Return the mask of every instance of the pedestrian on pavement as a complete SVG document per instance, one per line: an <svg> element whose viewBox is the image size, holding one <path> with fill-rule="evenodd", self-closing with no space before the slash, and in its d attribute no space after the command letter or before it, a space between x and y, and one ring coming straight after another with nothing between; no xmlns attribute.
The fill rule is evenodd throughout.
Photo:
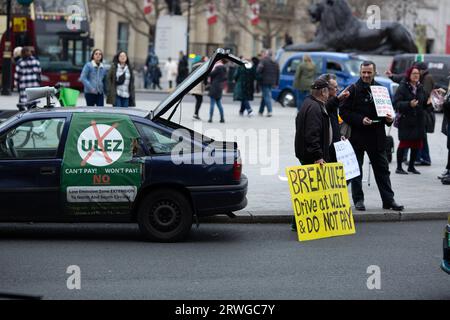
<svg viewBox="0 0 450 320"><path fill-rule="evenodd" d="M332 74L325 74L319 77L323 79L329 83L329 97L326 103L325 107L329 116L333 134L332 143L333 143L330 147L330 159L332 163L337 161L335 148L334 147L334 143L342 140L346 137L342 137L340 133L339 118L339 106L342 101L349 97L349 93L347 89L343 90L339 95L339 88L338 84L336 80L336 76Z"/></svg>
<svg viewBox="0 0 450 320"><path fill-rule="evenodd" d="M162 90L162 88L160 84L160 78L162 77L162 73L160 68L158 64L154 69L152 79L152 89L155 90L156 90L157 87L160 90Z"/></svg>
<svg viewBox="0 0 450 320"><path fill-rule="evenodd" d="M153 48L151 48L147 57L145 65L146 74L145 77L145 86L144 84L145 89L146 89L154 83L155 73L157 72L156 68L157 70L159 63L159 59L157 55L155 53Z"/></svg>
<svg viewBox="0 0 450 320"><path fill-rule="evenodd" d="M41 80L41 68L39 60L33 55L31 49L28 47L23 47L21 51L21 58L17 61L15 69L14 79L15 85L18 89L19 93L19 102L17 106L20 110L25 110L25 105L27 102L27 98L25 90L28 88L39 87Z"/></svg>
<svg viewBox="0 0 450 320"><path fill-rule="evenodd" d="M398 126L399 144L397 152L397 165L396 174L409 174L401 167L406 149L410 148L411 150L408 172L416 174L421 174L415 167L415 163L419 151L423 146L423 139L425 130L424 117L424 113L427 108L431 108L430 104L427 107L427 97L423 86L420 82L420 70L416 67L412 67L406 71L406 79L401 82L396 92L394 99L394 107L398 115Z"/></svg>
<svg viewBox="0 0 450 320"><path fill-rule="evenodd" d="M115 107L124 107L135 106L135 92L134 75L126 52L120 51L114 58L110 69L107 76L107 84L108 90L107 99L107 103L111 104Z"/></svg>
<svg viewBox="0 0 450 320"><path fill-rule="evenodd" d="M435 125L435 117L433 108L426 108L424 111L425 124L423 128L423 145L420 149L417 158L418 165L431 166L431 158L429 149L427 133L433 133ZM420 82L423 86L424 92L425 92L426 102L430 99L432 91L437 88L433 76L429 72L427 64L423 62L421 62L416 64L416 65L420 71Z"/></svg>
<svg viewBox="0 0 450 320"><path fill-rule="evenodd" d="M272 103L271 92L272 88L278 86L279 82L280 75L279 64L273 60L273 54L270 49L265 51L264 57L260 62L257 69L257 75L261 80L262 97L259 111L259 115L262 116L264 112L266 105L268 110L267 116L272 118Z"/></svg>
<svg viewBox="0 0 450 320"><path fill-rule="evenodd" d="M256 77L256 68L253 64L251 69L249 69L244 66L241 66L236 69L234 75L234 80L236 83L234 89L234 101L241 101L241 105L239 113L242 117L247 110L247 115L250 117L253 111L249 102L254 100L254 84Z"/></svg>
<svg viewBox="0 0 450 320"><path fill-rule="evenodd" d="M329 84L326 80L319 78L313 82L311 88L313 93L305 99L302 107L296 118L295 150L296 156L302 165L317 164L324 164L330 160L329 155L329 148L332 142L332 129L329 115L325 106L329 98Z"/></svg>
<svg viewBox="0 0 450 320"><path fill-rule="evenodd" d="M180 51L179 56L178 68L177 79L177 85L178 85L186 79L189 73L189 67L188 58L184 53L183 51Z"/></svg>
<svg viewBox="0 0 450 320"><path fill-rule="evenodd" d="M311 95L304 100L301 110L297 113L296 120L295 147L295 152L296 156L302 165L318 164L322 165L330 161L330 157L329 150L332 143L332 130L329 113L326 110L325 105L329 98L329 84L326 80L319 78L313 82L311 87L312 91ZM291 230L296 231L295 217L291 223Z"/></svg>
<svg viewBox="0 0 450 320"><path fill-rule="evenodd" d="M176 62L171 59L173 58L169 57L167 62L166 63L164 68L166 73L167 79L169 85L169 89L172 89L173 87L173 83L176 81L178 73L178 66Z"/></svg>
<svg viewBox="0 0 450 320"><path fill-rule="evenodd" d="M385 117L379 118L377 114L370 86L375 85L381 85L374 81L376 73L376 65L370 61L364 61L360 67L360 79L348 89L350 94L348 98L342 103L340 110L340 114L343 120L350 126L352 131L350 141L357 157L360 169L361 175L351 181L352 187L352 195L356 210L365 211L364 199L364 195L362 187L362 169L364 158L364 152L368 154L374 173L377 184L382 200L384 209L392 209L398 211L402 211L404 207L396 203L391 185L389 167L386 152L386 140L385 125L391 126L394 120L393 115L389 114Z"/></svg>
<svg viewBox="0 0 450 320"><path fill-rule="evenodd" d="M431 166L431 159L428 142L427 133L433 133L435 126L435 117L433 109L427 108L424 113L425 123L424 127L423 148L419 152L416 161L415 165ZM429 73L427 64L423 62L416 62L412 65L418 67L421 73L420 82L423 86L428 100L430 97L433 90L436 89L436 85L432 75ZM395 82L400 84L403 81L408 81L406 73L398 74L394 74L389 70L385 71L385 75ZM406 149L404 153L403 162L407 162L408 149Z"/></svg>
<svg viewBox="0 0 450 320"><path fill-rule="evenodd" d="M294 82L293 86L295 90L296 103L297 111L300 111L300 108L305 97L310 94L310 89L311 85L314 80L316 73L316 67L309 55L305 54L303 57L303 61L299 64L296 70Z"/></svg>
<svg viewBox="0 0 450 320"><path fill-rule="evenodd" d="M447 94L444 101L443 108L444 117L443 118L442 129L442 133L446 135L447 137L447 144L448 154L447 165L445 170L438 178L442 180L445 184L447 181L449 185L450 183L450 83L449 85L447 93Z"/></svg>
<svg viewBox="0 0 450 320"><path fill-rule="evenodd" d="M104 106L104 95L106 92L106 77L107 73L105 68L103 64L103 52L99 49L94 49L91 55L91 61L86 63L81 73L80 80L84 86L84 93L86 101L87 106Z"/></svg>
<svg viewBox="0 0 450 320"><path fill-rule="evenodd" d="M223 95L223 91L225 83L227 80L227 71L225 67L227 60L221 60L216 63L213 70L210 74L210 87L209 91L210 101L210 108L209 123L212 123L215 105L217 104L220 114L220 122L223 123L225 122L224 116L224 112L221 100Z"/></svg>
<svg viewBox="0 0 450 320"><path fill-rule="evenodd" d="M195 97L196 101L195 110L193 117L196 120L201 120L200 116L199 118L199 113L201 106L203 102L203 97L205 89L205 85L204 81L202 81L195 87L191 90L190 94L191 94ZM206 60L206 57L202 57L201 59L192 66L192 73L204 64Z"/></svg>
<svg viewBox="0 0 450 320"><path fill-rule="evenodd" d="M261 92L261 88L260 77L256 74L254 86L256 94ZM258 70L258 66L260 62L259 55L257 56L259 57L252 57L252 62L256 70Z"/></svg>

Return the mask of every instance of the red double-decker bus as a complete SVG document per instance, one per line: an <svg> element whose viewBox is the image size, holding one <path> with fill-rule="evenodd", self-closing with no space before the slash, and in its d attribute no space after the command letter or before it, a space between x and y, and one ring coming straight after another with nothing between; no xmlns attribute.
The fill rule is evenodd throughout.
<svg viewBox="0 0 450 320"><path fill-rule="evenodd" d="M41 64L42 70L42 86L48 85L52 86L59 83L66 87L82 89L82 84L79 80L80 74L84 64L88 61L93 41L90 36L89 21L89 14L86 0L34 0L29 7L22 6L13 1L12 11L11 46L12 50L17 47L29 46L34 48L35 53ZM6 30L0 30L3 34L0 43L0 67L1 69L6 38ZM2 6L2 11L6 10L6 6ZM7 12L0 12L2 16ZM6 0L0 0L1 4ZM15 69L13 64L13 74Z"/></svg>

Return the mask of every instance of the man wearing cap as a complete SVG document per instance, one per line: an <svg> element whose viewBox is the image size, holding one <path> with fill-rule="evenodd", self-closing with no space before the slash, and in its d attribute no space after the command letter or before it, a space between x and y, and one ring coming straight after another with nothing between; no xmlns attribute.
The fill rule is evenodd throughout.
<svg viewBox="0 0 450 320"><path fill-rule="evenodd" d="M318 164L322 165L330 161L330 148L333 138L333 132L329 116L326 110L325 105L329 97L329 83L323 78L316 79L311 87L311 95L306 97L297 115L296 120L295 149L296 156L302 165ZM294 216L291 223L291 230L296 231L296 225Z"/></svg>
<svg viewBox="0 0 450 320"><path fill-rule="evenodd" d="M401 211L405 208L394 201L394 193L391 186L389 167L385 148L386 140L385 125L390 126L393 124L393 115L389 114L385 117L378 117L370 86L381 85L374 81L376 73L376 67L374 63L370 61L364 61L360 67L360 79L348 89L350 94L348 98L342 104L340 110L340 114L343 120L351 126L352 130L350 139L359 163L361 174L364 158L364 153L367 152L372 166L377 184L382 200L384 209L391 209L397 211ZM353 201L357 210L363 211L366 209L364 203L364 195L362 187L362 175L352 180L352 193Z"/></svg>
<svg viewBox="0 0 450 320"><path fill-rule="evenodd" d="M325 105L329 97L329 84L326 80L318 78L311 87L312 91L311 95L306 98L296 118L296 124L295 147L296 156L303 165L312 164L323 164L329 161L330 156L329 149L333 139L330 118L326 110Z"/></svg>

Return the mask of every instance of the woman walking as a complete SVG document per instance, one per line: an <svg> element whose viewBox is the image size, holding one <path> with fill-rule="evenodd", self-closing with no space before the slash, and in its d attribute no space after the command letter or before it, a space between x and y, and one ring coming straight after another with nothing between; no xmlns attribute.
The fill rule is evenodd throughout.
<svg viewBox="0 0 450 320"><path fill-rule="evenodd" d="M221 119L220 122L223 123L225 122L224 115L223 107L221 101L223 94L224 85L227 79L227 71L224 65L226 62L226 60L222 60L217 62L213 70L210 75L210 88L209 92L210 100L210 110L209 123L211 123L213 119L215 104L217 104L220 114Z"/></svg>
<svg viewBox="0 0 450 320"><path fill-rule="evenodd" d="M256 78L256 67L253 65L251 69L247 69L244 65L237 68L234 74L234 79L236 83L234 90L234 101L241 101L241 107L239 112L240 116L243 116L246 110L249 117L250 117L253 111L249 102L254 100L254 82Z"/></svg>
<svg viewBox="0 0 450 320"><path fill-rule="evenodd" d="M117 107L124 107L135 106L135 95L134 76L130 66L129 60L126 52L121 51L114 57L112 65L108 73L107 80L108 88L107 103Z"/></svg>
<svg viewBox="0 0 450 320"><path fill-rule="evenodd" d="M402 167L402 163L405 151L409 148L411 149L411 154L408 168L408 172L415 174L421 174L414 167L419 150L423 147L424 117L424 111L427 107L427 101L426 94L422 85L419 81L420 79L420 70L414 66L407 70L405 79L401 82L399 87L396 92L394 99L394 107L399 114L398 125L398 131L400 143L397 152L397 165L396 174L408 174Z"/></svg>
<svg viewBox="0 0 450 320"><path fill-rule="evenodd" d="M201 120L200 116L199 118L199 113L203 100L204 89L205 85L203 81L191 90L190 94L191 94L195 97L196 101L195 110L193 117L196 120ZM192 72L193 72L201 66L202 66L205 61L206 61L206 57L201 57L203 58L192 66Z"/></svg>
<svg viewBox="0 0 450 320"><path fill-rule="evenodd" d="M104 106L105 81L106 75L106 71L103 64L103 52L99 49L94 49L91 55L91 61L86 63L83 69L81 74L80 79L84 86L84 93L86 101L87 106Z"/></svg>

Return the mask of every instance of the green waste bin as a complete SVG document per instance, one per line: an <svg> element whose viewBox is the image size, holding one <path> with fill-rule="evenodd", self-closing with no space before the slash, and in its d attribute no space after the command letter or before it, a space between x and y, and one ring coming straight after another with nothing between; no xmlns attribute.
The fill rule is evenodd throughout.
<svg viewBox="0 0 450 320"><path fill-rule="evenodd" d="M78 97L80 93L80 91L74 89L68 88L61 88L60 91L60 95L59 99L61 103L62 106L67 107L75 107L77 104Z"/></svg>

